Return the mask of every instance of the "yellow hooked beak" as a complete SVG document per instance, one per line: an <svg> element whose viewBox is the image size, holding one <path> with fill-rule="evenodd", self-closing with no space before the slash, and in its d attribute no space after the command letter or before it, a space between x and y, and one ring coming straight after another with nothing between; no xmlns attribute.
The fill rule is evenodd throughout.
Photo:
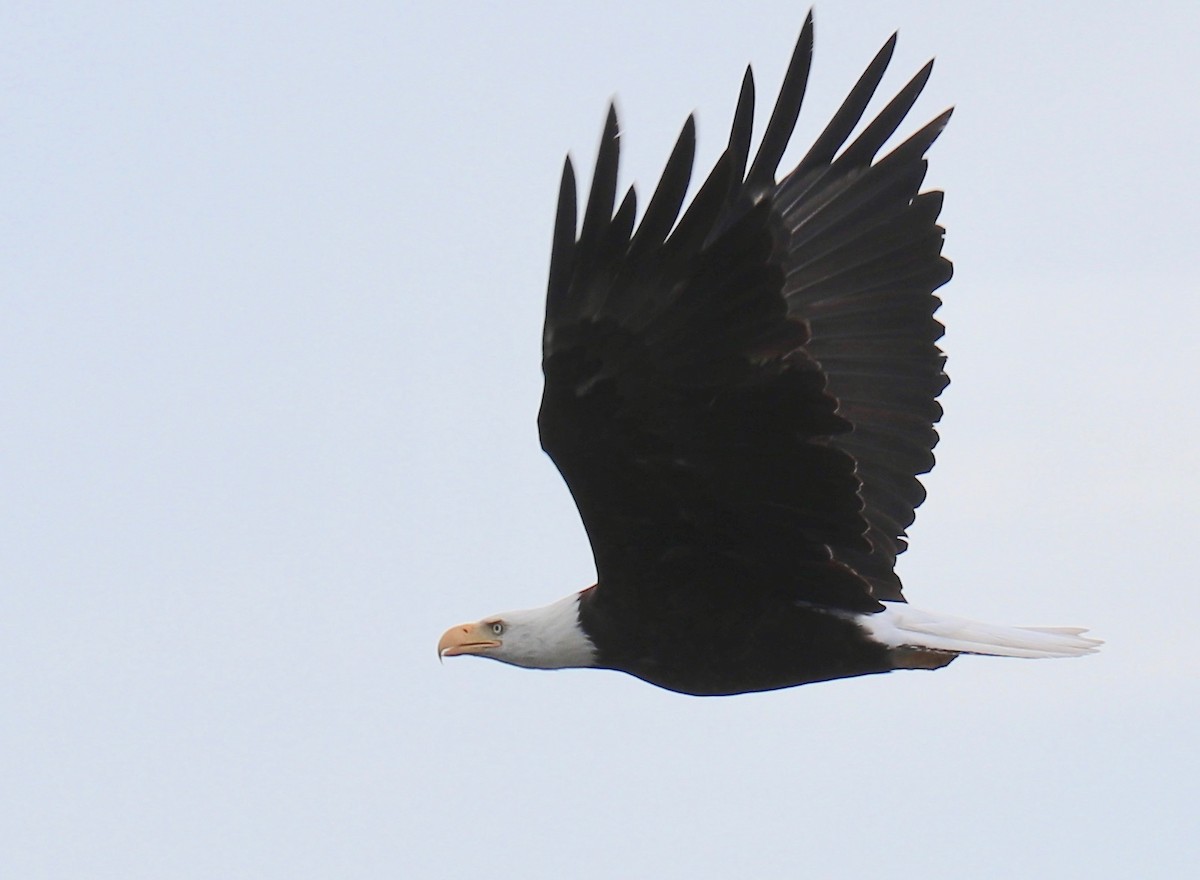
<svg viewBox="0 0 1200 880"><path fill-rule="evenodd" d="M454 656L464 654L481 653L487 649L499 647L501 642L495 638L490 627L480 623L455 626L445 632L440 639L438 645L439 660L445 656Z"/></svg>

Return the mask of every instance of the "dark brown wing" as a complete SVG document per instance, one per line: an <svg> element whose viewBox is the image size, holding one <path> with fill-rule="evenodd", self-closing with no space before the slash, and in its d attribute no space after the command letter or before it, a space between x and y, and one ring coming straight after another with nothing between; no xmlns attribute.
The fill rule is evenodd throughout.
<svg viewBox="0 0 1200 880"><path fill-rule="evenodd" d="M927 68L838 156L887 66L894 40L888 42L801 165L779 185L773 177L800 110L812 52L812 16L804 26L759 152L748 162L754 88L747 69L728 148L676 225L691 173L695 139L693 120L688 120L641 222L634 232L635 194L631 189L615 212L618 141L617 116L610 110L578 240L574 172L568 159L564 170L552 256L543 345L545 388L539 420L542 442L571 488L591 541L602 590L689 590L679 559L740 573L729 589L782 591L793 599L861 611L877 608L876 599L901 597L891 566L923 492L914 475L931 467L938 394L944 384L932 290L949 278L949 264L941 257L936 194L916 195L926 167L922 155L946 121L941 117L873 167L875 153L898 125L929 74Z"/></svg>

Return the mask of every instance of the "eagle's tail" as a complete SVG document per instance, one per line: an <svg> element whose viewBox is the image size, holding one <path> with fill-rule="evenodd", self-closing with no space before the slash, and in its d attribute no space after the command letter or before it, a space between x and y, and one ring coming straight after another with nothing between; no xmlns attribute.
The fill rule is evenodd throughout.
<svg viewBox="0 0 1200 880"><path fill-rule="evenodd" d="M1103 641L1083 636L1087 629L1075 627L1016 627L983 623L963 618L920 610L901 602L884 602L885 611L858 617L858 623L877 641L897 649L911 649L954 654L974 654L1026 658L1050 658L1080 656L1096 652Z"/></svg>

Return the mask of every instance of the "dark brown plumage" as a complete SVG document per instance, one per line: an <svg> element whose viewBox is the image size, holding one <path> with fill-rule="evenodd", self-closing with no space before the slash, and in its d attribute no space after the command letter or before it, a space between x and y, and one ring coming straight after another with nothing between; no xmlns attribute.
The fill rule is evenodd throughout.
<svg viewBox="0 0 1200 880"><path fill-rule="evenodd" d="M624 663L650 666L635 673L679 685L660 644L662 622L702 605L722 620L722 644L740 642L727 631L748 608L751 627L775 605L823 626L835 619L811 606L863 613L879 609L877 600L902 598L893 565L924 493L915 476L932 468L939 393L945 385L934 290L951 277L950 263L940 256L943 229L936 225L941 193L917 194L926 170L924 153L950 117L944 113L872 167L875 156L903 119L930 74L927 65L850 145L843 148L892 57L895 38L888 41L797 169L776 184L775 173L798 116L812 55L812 16L802 31L771 119L753 162L748 161L755 86L747 69L727 149L672 233L691 171L696 129L689 117L636 233L632 189L614 215L619 138L616 115L610 108L581 231L576 242L574 174L569 159L564 170L551 264L543 348L546 383L539 423L543 445L572 489L593 547L599 583L581 608L584 629L598 632L621 620ZM631 639L629 619L647 631Z"/></svg>

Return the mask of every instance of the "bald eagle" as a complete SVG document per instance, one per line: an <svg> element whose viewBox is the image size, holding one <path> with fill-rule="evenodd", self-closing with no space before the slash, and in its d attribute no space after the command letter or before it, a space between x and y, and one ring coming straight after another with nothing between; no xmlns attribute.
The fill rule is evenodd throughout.
<svg viewBox="0 0 1200 880"><path fill-rule="evenodd" d="M730 695L899 669L940 669L961 654L1038 658L1091 654L1100 643L1076 628L997 627L907 606L894 567L924 491L916 476L933 468L940 394L946 385L935 291L952 277L938 220L943 193L921 191L928 149L951 118L949 109L878 159L930 76L931 61L850 141L894 51L896 36L886 42L797 167L777 182L776 172L800 112L813 50L812 13L805 22L764 135L751 160L754 81L746 69L727 147L681 217L695 152L695 120L689 116L639 224L633 187L616 206L619 128L610 106L579 233L575 177L569 156L564 166L554 229L542 345L545 386L538 422L542 444L573 494L593 550L598 583L542 608L498 614L447 630L438 644L439 656L474 655L532 668L592 667L623 671L663 688L694 695Z"/></svg>

